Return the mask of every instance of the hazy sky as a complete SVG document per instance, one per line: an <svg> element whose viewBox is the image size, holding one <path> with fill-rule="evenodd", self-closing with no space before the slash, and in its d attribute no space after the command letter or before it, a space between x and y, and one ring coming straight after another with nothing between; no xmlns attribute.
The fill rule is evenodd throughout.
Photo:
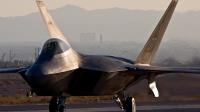
<svg viewBox="0 0 200 112"><path fill-rule="evenodd" d="M58 8L64 6L68 4L78 6L88 10L99 9L103 9L107 8L118 7L128 9L134 10L132 9L149 10L165 10L168 5L171 1L172 0L43 0L48 9L53 9ZM26 15L27 14L38 11L35 1L36 0L0 0L0 15L1 17L16 16ZM177 7L176 11L183 12L190 10L200 10L200 0L179 0L179 3Z"/></svg>

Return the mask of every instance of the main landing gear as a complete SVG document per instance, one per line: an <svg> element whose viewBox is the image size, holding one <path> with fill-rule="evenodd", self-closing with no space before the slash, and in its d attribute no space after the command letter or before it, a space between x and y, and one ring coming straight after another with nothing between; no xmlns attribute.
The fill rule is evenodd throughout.
<svg viewBox="0 0 200 112"><path fill-rule="evenodd" d="M65 103L66 98L64 97L52 97L49 104L49 112L65 112L66 108Z"/></svg>
<svg viewBox="0 0 200 112"><path fill-rule="evenodd" d="M136 112L136 106L135 99L131 97L128 97L125 102L125 105L124 105L126 112Z"/></svg>
<svg viewBox="0 0 200 112"><path fill-rule="evenodd" d="M136 106L135 99L131 97L126 98L125 95L124 91L122 94L115 95L114 98L115 101L122 110L125 110L125 112L136 112Z"/></svg>

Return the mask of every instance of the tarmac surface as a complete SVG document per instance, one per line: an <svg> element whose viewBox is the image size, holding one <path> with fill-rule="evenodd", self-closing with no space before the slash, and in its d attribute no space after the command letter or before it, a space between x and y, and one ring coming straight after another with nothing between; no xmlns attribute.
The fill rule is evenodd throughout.
<svg viewBox="0 0 200 112"><path fill-rule="evenodd" d="M137 103L137 112L200 112L200 102L178 102L180 103L175 102L165 103L159 102L156 102L152 103ZM65 112L125 112L119 108L115 102L109 101L111 102L93 103L74 104L67 104L67 111ZM48 106L47 104L43 105L35 104L36 105L31 104L27 105L1 105L0 107L0 111L3 112L20 112L24 111L29 112L48 112Z"/></svg>

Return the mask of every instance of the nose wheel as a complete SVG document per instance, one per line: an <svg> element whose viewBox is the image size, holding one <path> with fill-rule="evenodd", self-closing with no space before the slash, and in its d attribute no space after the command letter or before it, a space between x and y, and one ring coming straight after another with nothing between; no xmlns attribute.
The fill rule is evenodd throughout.
<svg viewBox="0 0 200 112"><path fill-rule="evenodd" d="M49 112L65 112L66 108L65 103L66 98L64 97L52 97L49 104Z"/></svg>

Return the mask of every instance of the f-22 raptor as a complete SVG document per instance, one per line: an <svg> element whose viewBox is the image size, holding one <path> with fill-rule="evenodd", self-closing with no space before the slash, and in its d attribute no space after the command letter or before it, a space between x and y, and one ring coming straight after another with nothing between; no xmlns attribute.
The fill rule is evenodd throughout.
<svg viewBox="0 0 200 112"><path fill-rule="evenodd" d="M158 24L139 55L135 61L134 61L120 57L111 56L95 55L90 55L82 54L77 52L71 47L69 43L60 30L53 19L42 1L36 1L42 16L49 32L51 38L45 42L37 59L32 66L24 68L14 68L10 69L0 70L0 73L19 73L28 84L38 96L52 96L49 106L49 112L61 112L65 111L65 101L67 97L74 96L94 96L109 95L113 95L114 99L120 108L128 112L135 112L136 110L135 100L130 96L126 96L126 90L132 86L136 85L139 82L144 79L147 79L149 84L150 89L154 92L155 97L159 97L159 93L156 86L155 77L159 75L170 73L187 73L200 74L200 68L192 68L164 67L150 66L158 49L165 32L178 2L178 0L172 0L169 6Z"/></svg>

